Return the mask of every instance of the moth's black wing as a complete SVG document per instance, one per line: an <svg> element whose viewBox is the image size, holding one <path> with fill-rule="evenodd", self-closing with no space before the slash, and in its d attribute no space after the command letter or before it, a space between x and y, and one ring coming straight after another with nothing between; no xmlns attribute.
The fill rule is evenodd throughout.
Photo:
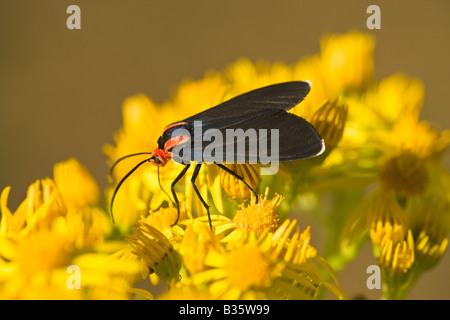
<svg viewBox="0 0 450 320"><path fill-rule="evenodd" d="M273 161L283 162L303 159L315 156L323 152L324 146L322 139L312 125L300 117L283 111L279 111L275 113L268 111L264 111L259 113L257 118L241 122L235 126L231 126L225 129L220 129L209 128L212 130L218 130L223 138L223 142L211 146L216 147L214 154L210 155L211 152L205 152L208 145L211 145L211 141L204 141L205 136L202 137L202 143L203 161L212 161L218 158L228 162L243 163L267 163L270 158ZM201 141L194 138L194 143ZM193 148L193 155L195 155L195 148Z"/></svg>
<svg viewBox="0 0 450 320"><path fill-rule="evenodd" d="M267 155L273 160L276 152L278 162L299 160L315 156L324 151L323 141L312 125L300 117L286 112L301 102L310 90L310 83L299 81L273 85L255 90L236 97L217 106L195 115L182 121L188 123L192 128L190 144L190 158L184 155L184 161L200 161L222 163L226 162L243 163L267 163ZM277 133L279 138L274 140L278 148L271 148L272 137L276 138ZM231 139L226 139L229 132L237 134ZM175 152L173 158L177 162L182 162ZM187 144L180 144L178 148L183 148ZM221 136L220 140L216 139L216 135Z"/></svg>
<svg viewBox="0 0 450 320"><path fill-rule="evenodd" d="M186 122L191 125L196 121L201 121L204 126L210 128L222 129L234 126L238 123L253 118L257 117L259 113L265 110L272 110L277 111L282 110L286 111L292 108L301 102L309 92L311 87L310 83L305 81L294 81L271 85L251 91L235 97L220 104L190 117L179 122Z"/></svg>
<svg viewBox="0 0 450 320"><path fill-rule="evenodd" d="M263 110L258 113L257 117L241 121L226 128L219 129L206 126L194 128L194 132L200 133L184 145L189 144L190 157L187 161L226 163L254 163L285 162L309 158L318 155L324 151L324 142L312 125L300 117L284 111ZM174 153L173 159L177 162L182 162ZM183 148L183 143L178 147Z"/></svg>

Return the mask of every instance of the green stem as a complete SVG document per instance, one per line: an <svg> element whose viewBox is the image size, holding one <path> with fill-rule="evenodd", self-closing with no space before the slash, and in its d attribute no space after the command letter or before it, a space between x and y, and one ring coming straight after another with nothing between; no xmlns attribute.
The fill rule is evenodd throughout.
<svg viewBox="0 0 450 320"><path fill-rule="evenodd" d="M390 273L383 270L382 273L382 277L384 278L382 299L387 300L404 300L412 288L416 283L421 273L418 268L413 268L404 274Z"/></svg>

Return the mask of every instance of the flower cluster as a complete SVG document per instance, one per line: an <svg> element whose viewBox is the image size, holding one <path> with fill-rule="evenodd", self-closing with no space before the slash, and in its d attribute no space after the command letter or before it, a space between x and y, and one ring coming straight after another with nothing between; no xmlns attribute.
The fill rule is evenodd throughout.
<svg viewBox="0 0 450 320"><path fill-rule="evenodd" d="M28 189L27 196L14 213L9 210L7 204L10 188L5 188L0 197L1 208L0 237L0 299L124 299L133 295L130 289L136 278L135 273L140 269L137 263L126 263L110 257L113 252L118 250L125 244L118 242L105 242L112 230L109 219L100 205L100 189L88 171L74 158L55 165L53 179L47 178L34 182ZM71 265L83 270L80 275L72 274ZM82 284L80 290L74 290L80 280Z"/></svg>
<svg viewBox="0 0 450 320"><path fill-rule="evenodd" d="M115 136L115 144L103 147L111 163L128 154L151 151L166 125L200 112L239 94L270 84L298 80L309 80L313 86L304 101L290 111L311 123L325 141L326 151L316 158L281 164L277 175L260 175L261 165L225 165L238 174L259 194L257 200L241 181L216 166L203 165L196 180L199 192L211 207L211 227L204 207L190 184L191 167L175 189L182 213L174 226L178 213L166 192L184 166L171 161L163 168L142 165L122 186L114 202L115 225L108 218L109 212L101 205L99 188L86 169L73 159L56 165L53 179L48 178L32 184L24 201L14 213L7 208L8 188L0 196L0 298L55 298L120 299L140 297L166 299L315 299L330 295L340 299L347 298L336 275L356 256L362 244L369 239L382 272L384 297L390 299L404 298L422 273L433 268L443 256L447 248L450 223L450 177L441 159L450 142L450 130L438 131L419 117L425 91L420 80L397 73L379 81L374 80L374 38L358 32L350 32L343 35L330 35L322 38L320 54L302 58L293 65L240 59L222 71L209 71L201 80L187 80L180 84L172 98L159 105L143 94L128 98L123 104L123 125ZM314 213L325 237L322 250L314 245L309 226L299 228L304 212ZM81 269L81 290L68 289L66 268L74 264ZM117 182L140 160L137 156L122 161L114 169L113 176ZM154 284L164 281L171 290L157 293ZM105 190L106 204L110 200L114 185Z"/></svg>

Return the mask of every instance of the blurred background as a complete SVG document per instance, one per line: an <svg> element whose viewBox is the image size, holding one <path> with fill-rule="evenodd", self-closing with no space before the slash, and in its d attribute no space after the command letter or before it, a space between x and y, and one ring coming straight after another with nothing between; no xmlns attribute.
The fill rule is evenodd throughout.
<svg viewBox="0 0 450 320"><path fill-rule="evenodd" d="M328 33L344 33L353 29L369 33L376 37L375 60L375 78L379 80L396 72L420 78L425 85L426 93L421 118L430 122L439 129L450 128L449 98L450 76L450 18L450 0L420 1L295 1L291 0L273 1L152 1L72 0L8 1L0 0L0 189L12 185L8 206L13 210L25 198L28 185L37 179L52 175L54 163L74 157L87 167L103 190L107 183L106 157L101 149L104 144L113 142L113 135L122 124L121 106L125 98L138 93L144 93L159 103L168 99L179 83L186 78L200 79L208 69L221 70L241 56L255 61L262 59L292 64L304 56L318 53L320 37ZM450 299L449 252L433 271L422 276L410 295L411 299ZM377 299L381 292L367 290L366 284L368 264L377 264L367 245L361 255L339 276L344 289L351 298L360 294ZM66 8L74 3L81 8L81 30L68 30ZM366 8L375 3L381 8L381 30L368 30ZM450 169L450 158L448 152L445 158L446 167Z"/></svg>

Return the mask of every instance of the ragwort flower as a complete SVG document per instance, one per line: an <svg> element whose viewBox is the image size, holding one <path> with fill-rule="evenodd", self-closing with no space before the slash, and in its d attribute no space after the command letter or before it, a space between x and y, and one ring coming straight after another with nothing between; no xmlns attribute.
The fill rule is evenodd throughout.
<svg viewBox="0 0 450 320"><path fill-rule="evenodd" d="M329 290L340 298L345 298L345 295L337 285L324 280L319 267L327 264L318 257L316 251L309 243L309 229L301 233L298 227L293 236L289 236L297 223L287 220L274 233L266 231L257 238L253 232L248 232L246 237L242 237L239 245L231 246L225 250L216 245L211 247L204 257L203 265L200 269L175 286L176 290L185 291L190 288L196 288L196 292L205 292L214 299L313 299L317 296L321 287ZM160 297L166 299L170 299L172 294ZM330 271L330 267L325 267L326 272ZM319 262L317 265L314 260Z"/></svg>
<svg viewBox="0 0 450 320"><path fill-rule="evenodd" d="M110 259L108 253L100 249L110 231L109 220L104 211L98 206L100 199L97 185L86 169L74 159L69 160L55 165L55 180L48 178L37 181L28 187L27 197L13 213L6 206L10 188L3 190L0 198L2 215L0 223L1 227L0 238L0 294L3 299L78 299L127 298L132 294L122 288L130 288L137 265L116 263L114 259ZM72 290L68 285L68 275L66 271L69 266L78 264L82 274L81 290ZM92 275L92 266L100 267L99 259L109 259L108 264L116 268L102 268L102 277ZM111 289L111 283L120 282L122 289ZM85 254L88 250L98 251L93 257Z"/></svg>
<svg viewBox="0 0 450 320"><path fill-rule="evenodd" d="M395 75L383 81L367 93L364 107L368 112L365 119L349 111L351 122L353 117L357 120L361 130L366 125L363 141L366 149L372 149L371 157L377 161L365 162L365 172L371 172L372 179L366 180L375 184L375 190L370 192L347 222L342 232L341 245L343 250L350 252L347 241L354 242L363 231L368 228L375 255L385 272L386 297L398 298L404 296L422 270L416 260L422 250L426 248L429 237L425 236L425 232L418 232L419 225L413 221L411 212L416 211L418 207L426 207L431 194L435 194L434 199L435 203L449 203L448 197L438 190L447 188L442 181L448 179L448 174L439 168L440 157L449 144L448 131L439 132L431 127L428 123L419 119L419 115L424 91L420 81L399 75ZM441 232L436 232L435 252L441 252L435 257L438 261L446 247L446 241ZM428 214L428 219L437 225L444 219L446 205L442 205L435 213ZM346 147L348 142L344 133L342 145ZM442 173L439 178L434 174L437 169ZM350 98L350 108L354 104ZM366 225L364 216L368 217Z"/></svg>

